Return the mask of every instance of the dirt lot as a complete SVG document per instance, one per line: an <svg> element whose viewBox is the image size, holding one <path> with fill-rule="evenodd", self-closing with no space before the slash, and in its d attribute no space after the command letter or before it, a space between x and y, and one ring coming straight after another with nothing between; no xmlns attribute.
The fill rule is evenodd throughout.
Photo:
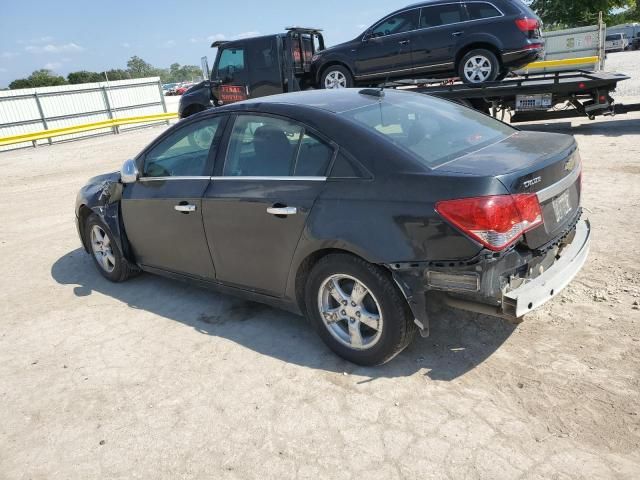
<svg viewBox="0 0 640 480"><path fill-rule="evenodd" d="M115 169L161 131L163 127L0 155L0 345L0 479L103 478L238 478L364 478L368 479L425 478L640 478L640 255L640 113L593 122L566 122L528 127L575 134L585 164L584 201L596 233L588 265L563 295L515 327L494 318L443 310L434 317L432 338L420 339L388 366L374 369L356 368L332 355L299 317L148 275L118 286L103 280L80 247L73 222L73 203L77 189L92 175Z"/></svg>

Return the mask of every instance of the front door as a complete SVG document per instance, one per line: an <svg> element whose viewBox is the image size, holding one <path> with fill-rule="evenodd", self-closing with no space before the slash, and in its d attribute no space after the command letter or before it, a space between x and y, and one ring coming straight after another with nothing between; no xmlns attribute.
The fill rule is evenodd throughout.
<svg viewBox="0 0 640 480"><path fill-rule="evenodd" d="M247 57L247 53L246 42L233 42L233 44L221 46L217 57L212 79L214 82L213 94L216 99L224 104L233 103L239 101L246 100L250 94L249 90L250 78Z"/></svg>
<svg viewBox="0 0 640 480"><path fill-rule="evenodd" d="M121 204L125 230L137 261L145 266L213 280L215 274L204 232L202 217L202 196L209 184L213 166L213 158L224 126L223 116L217 116L190 122L160 139L141 158L141 178L135 183L125 185Z"/></svg>
<svg viewBox="0 0 640 480"><path fill-rule="evenodd" d="M356 51L355 76L360 80L376 77L410 75L412 70L411 44L413 35L419 20L419 9L416 8L397 14L384 20L372 28Z"/></svg>
<svg viewBox="0 0 640 480"><path fill-rule="evenodd" d="M454 56L458 42L462 41L466 33L465 29L470 25L465 23L466 13L461 2L425 7L421 9L420 26L412 42L413 61L416 69L416 73L423 73L436 72L444 70L452 70L454 66Z"/></svg>
<svg viewBox="0 0 640 480"><path fill-rule="evenodd" d="M243 114L236 117L231 132L224 164L216 165L216 174L203 198L203 218L207 237L216 268L216 279L223 283L274 296L283 296L292 258L309 214L320 191L324 188L327 170L334 154L334 147L304 126L284 118L251 114Z"/></svg>

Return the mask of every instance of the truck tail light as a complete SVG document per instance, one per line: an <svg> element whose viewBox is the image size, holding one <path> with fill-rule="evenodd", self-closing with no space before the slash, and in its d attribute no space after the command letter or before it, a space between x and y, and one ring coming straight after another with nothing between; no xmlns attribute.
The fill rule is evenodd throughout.
<svg viewBox="0 0 640 480"><path fill-rule="evenodd" d="M516 25L521 31L526 33L532 31L539 29L541 23L537 19L524 17L525 18L519 18L515 20Z"/></svg>
<svg viewBox="0 0 640 480"><path fill-rule="evenodd" d="M471 237L492 251L501 251L514 243L525 233L543 223L541 208L536 194L518 194L514 195L502 195L460 199L437 202L436 211L445 219Z"/></svg>

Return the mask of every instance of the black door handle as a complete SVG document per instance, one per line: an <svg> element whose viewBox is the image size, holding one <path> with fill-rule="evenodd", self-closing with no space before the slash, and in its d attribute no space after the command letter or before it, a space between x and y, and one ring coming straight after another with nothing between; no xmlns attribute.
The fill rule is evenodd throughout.
<svg viewBox="0 0 640 480"><path fill-rule="evenodd" d="M458 32L454 32L453 31L452 36L458 37L460 36L465 32L461 31L456 31Z"/></svg>
<svg viewBox="0 0 640 480"><path fill-rule="evenodd" d="M403 40L398 42L399 44L405 46L410 44L410 40Z"/></svg>

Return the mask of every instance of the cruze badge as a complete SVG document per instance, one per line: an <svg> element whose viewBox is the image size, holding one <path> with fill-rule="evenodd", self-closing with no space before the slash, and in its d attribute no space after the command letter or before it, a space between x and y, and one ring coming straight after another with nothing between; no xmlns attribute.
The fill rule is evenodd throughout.
<svg viewBox="0 0 640 480"><path fill-rule="evenodd" d="M538 177L536 177L530 180L525 181L523 185L524 185L524 188L529 188L541 182L542 181L542 177L540 176Z"/></svg>

